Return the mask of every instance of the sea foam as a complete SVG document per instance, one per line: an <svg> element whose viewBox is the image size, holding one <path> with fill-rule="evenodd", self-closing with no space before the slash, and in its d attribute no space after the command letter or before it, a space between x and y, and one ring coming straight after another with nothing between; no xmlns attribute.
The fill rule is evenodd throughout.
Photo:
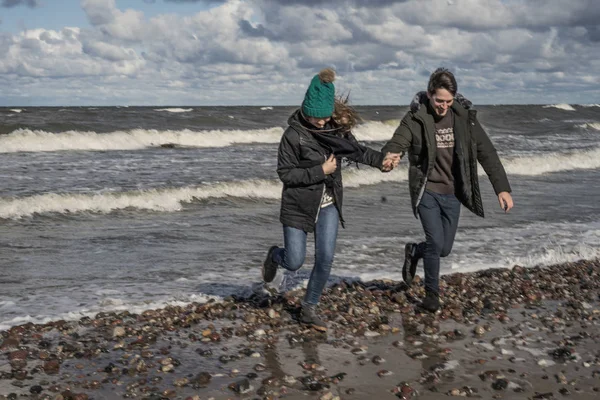
<svg viewBox="0 0 600 400"><path fill-rule="evenodd" d="M587 123L579 125L576 126L578 127L586 129L590 129L598 131L600 131L600 123L596 122L592 122L594 123Z"/></svg>
<svg viewBox="0 0 600 400"><path fill-rule="evenodd" d="M157 130L137 129L104 133L98 133L91 131L69 131L57 133L53 133L41 130L19 129L14 131L7 135L0 136L0 153L27 152L78 151L103 151L136 150L168 144L173 146L206 148L207 147L224 147L236 144L261 143L279 143L284 130L280 127L248 130ZM393 134L393 127L380 122L368 122L356 128L354 132L358 140L365 141L388 141Z"/></svg>
<svg viewBox="0 0 600 400"><path fill-rule="evenodd" d="M230 197L253 199L279 199L281 194L281 183L277 180L242 180L176 188L154 189L115 193L62 194L50 193L27 197L7 199L0 199L0 218L15 219L45 213L57 213L66 214L82 212L105 213L126 209L135 209L162 212L173 212L181 210L184 204L199 200ZM568 154L554 154L513 158L502 160L508 175L520 175L533 176L562 171L600 168L600 148ZM354 188L366 185L373 185L385 182L402 182L407 180L407 170L405 164L389 173L382 173L373 168L350 169L344 170L344 183L347 188ZM484 175L484 171L480 167L479 174Z"/></svg>
<svg viewBox="0 0 600 400"><path fill-rule="evenodd" d="M556 104L548 105L543 106L543 108L555 108L568 111L577 111L571 105L564 103L560 104Z"/></svg>
<svg viewBox="0 0 600 400"><path fill-rule="evenodd" d="M191 112L194 109L190 108L185 109L181 108L165 108L161 109L155 109L154 111L164 112L179 113Z"/></svg>

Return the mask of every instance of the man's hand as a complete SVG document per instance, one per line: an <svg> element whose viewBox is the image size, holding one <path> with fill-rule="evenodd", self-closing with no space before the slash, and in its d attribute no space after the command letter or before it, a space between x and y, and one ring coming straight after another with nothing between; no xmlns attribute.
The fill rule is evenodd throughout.
<svg viewBox="0 0 600 400"><path fill-rule="evenodd" d="M399 165L400 159L400 154L398 153L390 153L388 152L385 157L382 164L382 168L381 168L383 172L388 172Z"/></svg>
<svg viewBox="0 0 600 400"><path fill-rule="evenodd" d="M511 209L513 208L513 200L511 194L508 192L502 192L498 194L498 198L500 206L506 213Z"/></svg>
<svg viewBox="0 0 600 400"><path fill-rule="evenodd" d="M337 162L335 157L332 153L327 160L322 164L323 171L325 175L328 175L334 173L337 168Z"/></svg>

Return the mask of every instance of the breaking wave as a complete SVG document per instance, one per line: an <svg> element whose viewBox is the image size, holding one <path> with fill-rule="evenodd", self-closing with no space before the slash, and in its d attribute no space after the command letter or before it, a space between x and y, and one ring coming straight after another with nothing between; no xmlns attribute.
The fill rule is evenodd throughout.
<svg viewBox="0 0 600 400"><path fill-rule="evenodd" d="M164 145L168 144L174 147L224 147L236 144L259 143L278 143L284 130L280 126L262 129L246 130L207 130L203 131L181 130L155 130L137 129L104 133L73 131L54 133L41 130L19 129L14 131L7 135L0 136L0 153L27 152L78 151L100 151L135 150ZM395 129L390 126L380 122L369 122L356 128L354 132L358 140L371 141L385 141L390 139Z"/></svg>
<svg viewBox="0 0 600 400"><path fill-rule="evenodd" d="M155 111L163 112L180 113L190 112L194 109L190 108L185 109L181 108L165 108L161 109L155 109Z"/></svg>
<svg viewBox="0 0 600 400"><path fill-rule="evenodd" d="M177 188L155 189L115 193L79 194L63 193L65 194L49 193L24 198L0 199L0 218L11 219L16 219L37 214L54 213L69 214L81 212L108 213L119 210L132 209L165 212L180 211L185 203L212 198L223 198L230 197L252 199L280 199L282 186L278 180L243 180ZM387 174L382 173L374 169L367 170L352 170L344 173L345 187L358 187L362 185L371 185L388 181L402 181L406 179L406 170L399 169Z"/></svg>
<svg viewBox="0 0 600 400"><path fill-rule="evenodd" d="M596 148L592 150L580 151L572 153L553 153L536 156L530 156L516 157L504 162L503 163L508 174L534 176L548 173L571 170L590 169L595 169L600 168L600 148Z"/></svg>
<svg viewBox="0 0 600 400"><path fill-rule="evenodd" d="M578 127L586 129L590 129L598 131L600 131L600 123L596 122L592 122L594 123L587 123L579 125L576 126Z"/></svg>
<svg viewBox="0 0 600 400"><path fill-rule="evenodd" d="M576 111L571 105L564 103L560 104L546 105L542 107L544 108L555 108L568 111Z"/></svg>
<svg viewBox="0 0 600 400"><path fill-rule="evenodd" d="M178 188L155 189L115 193L62 194L48 193L24 198L0 199L0 218L16 219L36 214L55 213L68 214L81 212L108 213L118 210L133 209L163 212L173 212L181 210L184 204L199 200L230 197L252 199L279 199L281 194L281 183L277 180L245 180L225 182ZM568 154L554 154L512 158L503 161L508 175L520 175L535 176L559 171L600 168L600 148ZM344 170L345 187L352 188L367 185L373 185L385 182L401 182L407 180L407 169L403 164L400 168L385 174L371 168ZM480 174L485 175L484 171L480 168Z"/></svg>

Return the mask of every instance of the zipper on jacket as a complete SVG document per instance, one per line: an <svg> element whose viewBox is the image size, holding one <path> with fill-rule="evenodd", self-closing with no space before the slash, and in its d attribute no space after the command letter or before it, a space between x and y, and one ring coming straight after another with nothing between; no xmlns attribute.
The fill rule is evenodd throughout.
<svg viewBox="0 0 600 400"><path fill-rule="evenodd" d="M317 223L321 207L323 203L325 191L326 191L326 185L324 184L321 198L317 212L315 220L315 224Z"/></svg>
<svg viewBox="0 0 600 400"><path fill-rule="evenodd" d="M419 195L415 206L415 210L417 209L424 194L424 193L428 179L428 176L426 176L422 187Z"/></svg>

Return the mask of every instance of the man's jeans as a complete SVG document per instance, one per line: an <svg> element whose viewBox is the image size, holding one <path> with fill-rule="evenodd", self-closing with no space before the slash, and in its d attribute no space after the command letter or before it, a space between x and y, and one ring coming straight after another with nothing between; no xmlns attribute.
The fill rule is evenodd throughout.
<svg viewBox="0 0 600 400"><path fill-rule="evenodd" d="M440 257L445 257L450 254L454 241L459 219L461 204L454 194L439 194L426 190L418 207L418 212L426 237L425 242L418 243L416 255L423 258L425 277L425 289L439 294L439 283Z"/></svg>
<svg viewBox="0 0 600 400"><path fill-rule="evenodd" d="M334 203L321 209L318 218L314 233L315 239L315 263L309 280L304 303L308 305L314 305L318 304L323 290L329 278L334 257L339 221L339 213ZM296 271L303 265L306 253L306 249L307 233L302 230L284 225L284 248L279 248L273 252L273 260L282 267L290 271Z"/></svg>

